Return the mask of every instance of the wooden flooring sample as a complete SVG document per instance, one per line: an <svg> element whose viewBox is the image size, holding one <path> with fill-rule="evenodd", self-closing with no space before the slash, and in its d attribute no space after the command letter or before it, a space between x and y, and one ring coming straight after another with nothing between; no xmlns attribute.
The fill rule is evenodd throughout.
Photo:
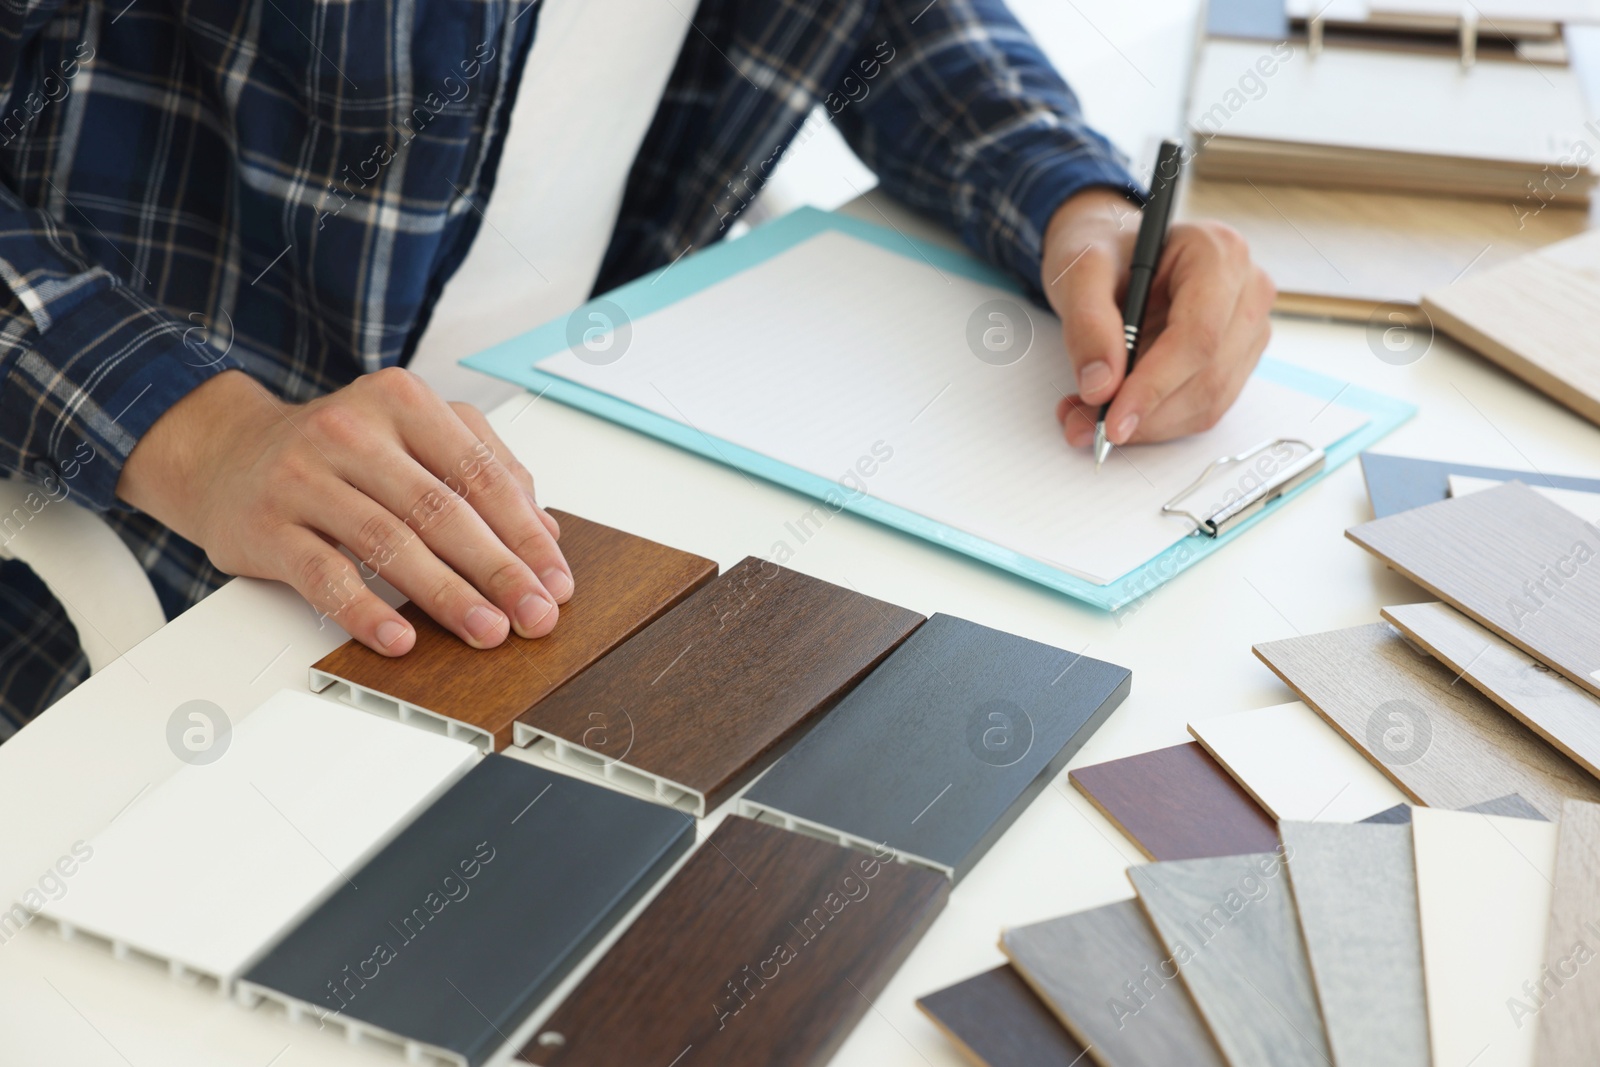
<svg viewBox="0 0 1600 1067"><path fill-rule="evenodd" d="M924 620L915 613L750 556L694 593L667 614L520 717L514 734L518 745L544 738L556 759L643 784L656 798L702 816L739 789L777 754L779 744L850 690Z"/></svg>
<svg viewBox="0 0 1600 1067"><path fill-rule="evenodd" d="M1475 272L1426 293L1422 305L1439 329L1590 420L1600 424L1600 362L1594 358L1596 336L1600 336L1600 233L1591 232L1548 246L1502 264Z"/></svg>
<svg viewBox="0 0 1600 1067"><path fill-rule="evenodd" d="M1180 1063L1192 1067L1222 1067L1224 1062L1179 975L1170 955L1137 902L1129 900L1002 932L1001 947L1016 969L1102 1067L1165 1067Z"/></svg>
<svg viewBox="0 0 1600 1067"><path fill-rule="evenodd" d="M1004 965L918 999L917 1005L976 1067L1071 1067L1084 1062L1084 1050L1011 967Z"/></svg>
<svg viewBox="0 0 1600 1067"><path fill-rule="evenodd" d="M1378 518L1450 498L1450 476L1455 475L1499 481L1518 480L1529 486L1596 493L1600 493L1600 479L1585 478L1462 464L1366 452L1361 455L1362 470L1374 516Z"/></svg>
<svg viewBox="0 0 1600 1067"><path fill-rule="evenodd" d="M668 883L521 1051L523 1060L546 1067L612 1067L623 1064L687 1067L819 1067L831 1057L945 904L950 881L928 869L894 862L890 852L868 853L730 815Z"/></svg>
<svg viewBox="0 0 1600 1067"><path fill-rule="evenodd" d="M343 1026L353 1041L368 1038L401 1046L409 1063L437 1057L476 1067L490 1057L538 1004L694 841L695 822L680 812L503 755L490 755L434 803L247 973L239 986L247 1003L263 996L311 1017L320 1026Z"/></svg>
<svg viewBox="0 0 1600 1067"><path fill-rule="evenodd" d="M837 836L842 843L868 848L885 843L906 859L938 869L958 882L1123 700L1131 687L1130 670L938 613L921 626L740 798L741 813L794 828Z"/></svg>
<svg viewBox="0 0 1600 1067"><path fill-rule="evenodd" d="M1329 1052L1282 855L1268 853L1149 864L1128 869L1139 900L1177 966L1214 1038L1231 1067L1328 1067Z"/></svg>
<svg viewBox="0 0 1600 1067"><path fill-rule="evenodd" d="M1600 690L1600 560L1600 531L1522 484L1509 483L1497 488L1429 505L1352 528L1347 536L1429 591L1594 694Z"/></svg>
<svg viewBox="0 0 1600 1067"><path fill-rule="evenodd" d="M1524 1008L1537 1008L1536 1062L1542 1067L1591 1067L1600 1061L1600 979L1592 970L1600 935L1600 806L1573 800L1564 805L1559 828L1551 909L1543 964L1550 969L1536 980L1537 996L1520 998ZM1546 973L1555 975L1547 984Z"/></svg>
<svg viewBox="0 0 1600 1067"><path fill-rule="evenodd" d="M1446 604L1433 602L1383 608L1382 616L1413 641L1506 711L1594 775L1600 775L1600 700Z"/></svg>
<svg viewBox="0 0 1600 1067"><path fill-rule="evenodd" d="M1335 1067L1429 1067L1429 1044L1410 826L1403 825L1339 824L1284 821L1280 825L1299 921Z"/></svg>
<svg viewBox="0 0 1600 1067"><path fill-rule="evenodd" d="M1209 718L1188 724L1190 733L1273 818L1307 821L1355 822L1404 802L1405 796L1380 772L1303 702L1296 702Z"/></svg>
<svg viewBox="0 0 1600 1067"><path fill-rule="evenodd" d="M1480 1067L1531 1067L1534 1061L1537 1021L1512 1010L1512 1003L1527 996L1522 984L1538 982L1543 966L1557 850L1557 826L1547 822L1417 808L1412 825L1427 1006L1434 1064Z"/></svg>
<svg viewBox="0 0 1600 1067"><path fill-rule="evenodd" d="M1297 693L1417 803L1455 810L1517 792L1548 818L1555 818L1565 798L1600 801L1600 783L1470 686L1456 683L1456 673L1411 646L1384 622L1255 645L1255 653Z"/></svg>
<svg viewBox="0 0 1600 1067"><path fill-rule="evenodd" d="M416 630L416 644L408 654L398 658L384 657L351 639L311 667L310 684L314 692L334 687L337 695L356 706L402 718L436 721L451 735L469 740L486 750L500 751L511 743L513 721L520 715L715 576L716 563L567 513L552 510L561 527L561 548L574 573L575 590L570 602L561 606L557 628L543 638L528 640L511 633L501 645L487 650L474 649L437 624L411 602L399 609Z"/></svg>
<svg viewBox="0 0 1600 1067"><path fill-rule="evenodd" d="M1074 785L1151 860L1176 860L1266 851L1278 847L1278 838L1273 820L1199 744L1192 742L1077 769L1068 775Z"/></svg>
<svg viewBox="0 0 1600 1067"><path fill-rule="evenodd" d="M230 990L235 979L288 928L342 883L345 876L471 767L479 755L472 745L394 723L305 693L282 690L234 724L218 759L185 765L170 777L150 787L88 842L95 857L72 878L71 890L40 912L70 938L92 938L108 945L117 956L156 960L178 977L196 978Z"/></svg>

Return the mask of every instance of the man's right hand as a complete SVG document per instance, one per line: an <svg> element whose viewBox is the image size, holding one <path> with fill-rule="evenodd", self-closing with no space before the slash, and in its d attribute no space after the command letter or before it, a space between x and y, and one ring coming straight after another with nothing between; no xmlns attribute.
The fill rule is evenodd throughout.
<svg viewBox="0 0 1600 1067"><path fill-rule="evenodd" d="M241 371L227 371L194 390L160 418L137 444L121 472L117 496L204 548L213 564L226 573L281 580L364 644L385 655L404 655L415 643L414 628L366 586L361 576L378 572L434 619L476 648L501 644L512 625L525 638L549 634L573 588L572 574L558 546L559 527L535 501L532 478L473 406L445 403L416 374L393 367L364 376L345 388L302 405L283 403ZM360 568L337 549L342 544L361 561Z"/></svg>

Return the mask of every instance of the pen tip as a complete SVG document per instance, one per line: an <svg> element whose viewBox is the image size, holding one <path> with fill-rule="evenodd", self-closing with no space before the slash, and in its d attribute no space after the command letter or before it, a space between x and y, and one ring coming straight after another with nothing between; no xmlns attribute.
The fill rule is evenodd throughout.
<svg viewBox="0 0 1600 1067"><path fill-rule="evenodd" d="M1109 454L1112 447L1107 437L1104 422L1098 422L1096 426L1093 450L1097 473Z"/></svg>

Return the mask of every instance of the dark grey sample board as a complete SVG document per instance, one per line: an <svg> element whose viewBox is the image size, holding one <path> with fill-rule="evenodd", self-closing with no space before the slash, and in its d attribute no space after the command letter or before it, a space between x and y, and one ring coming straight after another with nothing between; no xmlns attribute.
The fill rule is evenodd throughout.
<svg viewBox="0 0 1600 1067"><path fill-rule="evenodd" d="M440 798L249 971L240 982L243 997L277 1000L316 1023L346 1027L362 1038L399 1046L407 1056L439 1058L473 1066L483 1063L583 956L694 841L694 821L681 812L492 753Z"/></svg>
<svg viewBox="0 0 1600 1067"><path fill-rule="evenodd" d="M1132 675L1127 669L941 614L923 624L743 796L740 810L751 817L869 847L886 844L902 856L960 880L1129 693Z"/></svg>

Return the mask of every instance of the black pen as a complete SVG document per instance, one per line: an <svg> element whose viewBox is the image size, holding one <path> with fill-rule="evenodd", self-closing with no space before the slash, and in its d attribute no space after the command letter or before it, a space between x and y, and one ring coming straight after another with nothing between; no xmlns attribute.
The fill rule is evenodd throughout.
<svg viewBox="0 0 1600 1067"><path fill-rule="evenodd" d="M1164 248L1183 159L1181 145L1169 139L1162 141L1157 154L1148 202L1145 207L1135 245L1123 310L1126 363L1125 375L1132 372L1140 332L1142 328L1154 276ZM1096 424L1094 453L1097 472L1110 453L1111 444L1107 437L1105 420L1112 401L1101 404Z"/></svg>

